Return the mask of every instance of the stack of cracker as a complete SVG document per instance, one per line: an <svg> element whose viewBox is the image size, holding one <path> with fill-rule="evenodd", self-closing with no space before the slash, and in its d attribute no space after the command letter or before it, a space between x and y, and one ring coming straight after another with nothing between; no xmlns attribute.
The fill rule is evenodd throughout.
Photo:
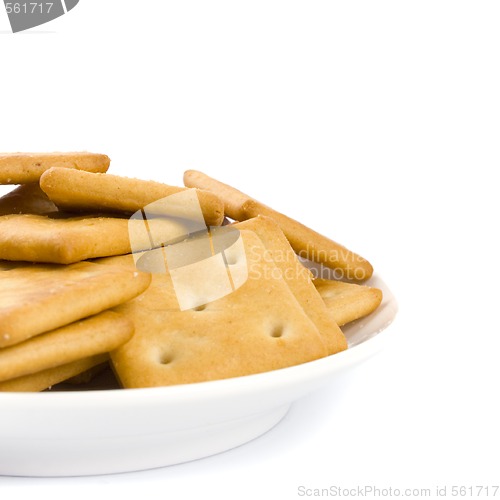
<svg viewBox="0 0 500 500"><path fill-rule="evenodd" d="M358 283L370 277L373 270L367 260L243 193L199 172L186 171L183 188L152 181L132 179L107 173L110 162L108 156L88 153L58 153L50 154L0 154L0 184L19 185L0 200L0 391L40 391L109 361L122 388L161 386L215 380L269 371L311 361L346 350L347 342L340 326L373 312L383 299L379 290ZM177 241L183 206L178 217L133 218L136 213L145 215L157 201L185 192L195 193L207 231L207 244L213 258L220 257L232 289L191 308L182 307L177 273L168 257L171 246L190 243ZM350 283L314 279L297 256L313 259L320 255L322 264L342 270ZM241 242L242 254L232 255L220 247L215 229L229 222ZM182 275L192 282L200 280L200 266L184 266ZM138 254L143 261L156 263L145 270L138 265ZM237 276L245 276L235 286Z"/></svg>
<svg viewBox="0 0 500 500"><path fill-rule="evenodd" d="M137 271L83 262L92 243L91 219L62 214L39 187L38 178L51 165L57 165L61 168L81 168L93 172L106 172L110 161L105 155L75 154L27 155L0 155L0 184L14 183L21 185L0 199L0 243L2 258L0 262L0 391L39 391L107 362L110 352L130 340L134 331L133 323L123 316L111 309L139 295L150 285L150 275Z"/></svg>

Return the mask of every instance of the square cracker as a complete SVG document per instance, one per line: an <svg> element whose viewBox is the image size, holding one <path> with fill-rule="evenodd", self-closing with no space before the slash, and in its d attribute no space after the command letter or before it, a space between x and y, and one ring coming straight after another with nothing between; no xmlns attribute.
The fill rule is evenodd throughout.
<svg viewBox="0 0 500 500"><path fill-rule="evenodd" d="M146 207L152 209L152 203L175 194L188 191L186 187L171 186L163 183L108 174L93 173L82 171L59 168L51 168L43 174L40 180L40 187L56 205L64 209L90 211L107 211L133 213ZM205 221L208 226L218 226L222 224L224 217L224 206L221 200L212 192L196 189L195 190Z"/></svg>
<svg viewBox="0 0 500 500"><path fill-rule="evenodd" d="M240 288L225 296L203 306L180 311L170 273L154 273L151 285L146 292L136 299L114 309L133 320L135 327L134 338L111 353L112 366L123 387L143 387L190 383L234 377L263 372L299 364L326 356L328 351L316 327L305 313L285 282L277 273L275 263L265 256L265 246L255 233L248 231L240 231L244 245L248 278ZM117 257L108 260L112 262L124 261L128 257ZM241 262L233 265L241 266Z"/></svg>
<svg viewBox="0 0 500 500"><path fill-rule="evenodd" d="M109 358L109 354L102 354L93 356L31 374L0 382L0 392L39 392L65 381L73 377L78 376L102 364L107 362Z"/></svg>
<svg viewBox="0 0 500 500"><path fill-rule="evenodd" d="M16 263L9 261L0 260L0 272L9 270L15 267L17 267L18 263Z"/></svg>
<svg viewBox="0 0 500 500"><path fill-rule="evenodd" d="M106 172L110 164L110 160L108 156L101 154L82 152L71 152L69 153L0 153L0 184L21 184L37 182L44 171L52 167L60 167L72 169L79 169L92 172Z"/></svg>
<svg viewBox="0 0 500 500"><path fill-rule="evenodd" d="M233 225L235 227L254 231L264 243L269 254L279 269L284 279L299 303L318 329L324 340L330 354L334 354L347 348L347 340L313 284L311 272L301 264L280 227L273 219L263 216L258 217Z"/></svg>
<svg viewBox="0 0 500 500"><path fill-rule="evenodd" d="M43 334L16 345L0 349L0 382L39 372L99 354L107 353L126 342L132 337L134 330L132 322L118 313L111 311L106 311L99 314Z"/></svg>
<svg viewBox="0 0 500 500"><path fill-rule="evenodd" d="M136 248L149 249L151 244L150 237L144 229L144 221L123 218L92 215L73 217L64 214L44 215L21 214L0 216L0 259L15 261L22 261L67 264L89 259L130 253L132 237ZM167 219L148 220L149 225L155 224L155 231L163 241L168 241L173 236L183 230L181 222Z"/></svg>
<svg viewBox="0 0 500 500"><path fill-rule="evenodd" d="M317 279L313 282L321 297L339 325L342 326L357 319L364 317L376 310L383 298L383 292L378 288L333 280L321 279Z"/></svg>
<svg viewBox="0 0 500 500"><path fill-rule="evenodd" d="M144 291L149 285L151 278L149 274L132 270L86 262L83 262L67 266L55 265L24 265L0 272L0 348L16 344L34 336L100 312L122 303L135 297Z"/></svg>
<svg viewBox="0 0 500 500"><path fill-rule="evenodd" d="M59 211L57 207L40 188L38 183L31 183L29 184L24 184L9 192L0 198L0 215L19 214L46 214Z"/></svg>

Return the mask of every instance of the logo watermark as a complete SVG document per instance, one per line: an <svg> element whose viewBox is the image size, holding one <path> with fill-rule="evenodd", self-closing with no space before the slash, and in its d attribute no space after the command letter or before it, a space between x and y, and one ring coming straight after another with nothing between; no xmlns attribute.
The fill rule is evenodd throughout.
<svg viewBox="0 0 500 500"><path fill-rule="evenodd" d="M180 308L185 310L199 307L230 294L242 286L248 278L248 268L244 245L239 230L231 226L211 227L206 226L196 191L186 190L169 196L154 202L133 214L129 221L129 238L136 267L140 270L155 273L169 273Z"/></svg>
<svg viewBox="0 0 500 500"><path fill-rule="evenodd" d="M128 224L130 244L136 267L140 270L152 273L169 274L180 310L196 309L228 295L239 289L249 279L262 281L279 280L289 281L294 280L304 281L323 276L319 269L306 264L305 259L294 253L291 247L270 249L249 244L245 247L241 233L234 225L207 227L198 198L195 190L185 190L158 200L135 212L129 219ZM334 276L326 276L331 279L340 279L344 277L343 270L328 269Z"/></svg>
<svg viewBox="0 0 500 500"><path fill-rule="evenodd" d="M40 1L14 1L4 0L4 4L13 33L24 31L49 22L57 18L62 16L74 8L79 2L79 0L62 0Z"/></svg>

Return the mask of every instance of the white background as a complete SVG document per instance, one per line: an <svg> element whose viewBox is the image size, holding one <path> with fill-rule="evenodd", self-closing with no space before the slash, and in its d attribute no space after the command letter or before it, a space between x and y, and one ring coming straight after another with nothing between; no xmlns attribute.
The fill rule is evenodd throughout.
<svg viewBox="0 0 500 500"><path fill-rule="evenodd" d="M184 465L125 475L59 479L0 478L4 498L44 493L65 497L131 492L143 498L258 498L291 499L299 497L299 487L318 488L364 486L418 488L459 485L499 485L499 361L500 331L497 312L499 295L498 188L500 113L500 6L499 2L429 1L188 1L83 0L68 15L29 32L11 35L5 12L0 8L0 151L87 150L106 153L113 159L110 172L180 184L185 168L201 169L326 234L368 258L396 295L401 308L388 347L379 355L294 405L285 419L265 436L227 453Z"/></svg>

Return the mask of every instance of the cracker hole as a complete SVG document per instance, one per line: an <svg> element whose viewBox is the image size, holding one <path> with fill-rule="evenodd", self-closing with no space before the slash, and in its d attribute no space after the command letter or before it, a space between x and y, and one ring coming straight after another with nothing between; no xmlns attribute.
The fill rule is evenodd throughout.
<svg viewBox="0 0 500 500"><path fill-rule="evenodd" d="M171 363L173 360L173 356L169 353L163 353L165 354L161 354L159 358L159 363L163 365L167 365Z"/></svg>
<svg viewBox="0 0 500 500"><path fill-rule="evenodd" d="M207 305L205 304L198 306L192 309L195 311L204 311L206 309Z"/></svg>
<svg viewBox="0 0 500 500"><path fill-rule="evenodd" d="M276 325L271 331L270 335L274 338L279 338L283 336L284 330L283 326L281 325Z"/></svg>

